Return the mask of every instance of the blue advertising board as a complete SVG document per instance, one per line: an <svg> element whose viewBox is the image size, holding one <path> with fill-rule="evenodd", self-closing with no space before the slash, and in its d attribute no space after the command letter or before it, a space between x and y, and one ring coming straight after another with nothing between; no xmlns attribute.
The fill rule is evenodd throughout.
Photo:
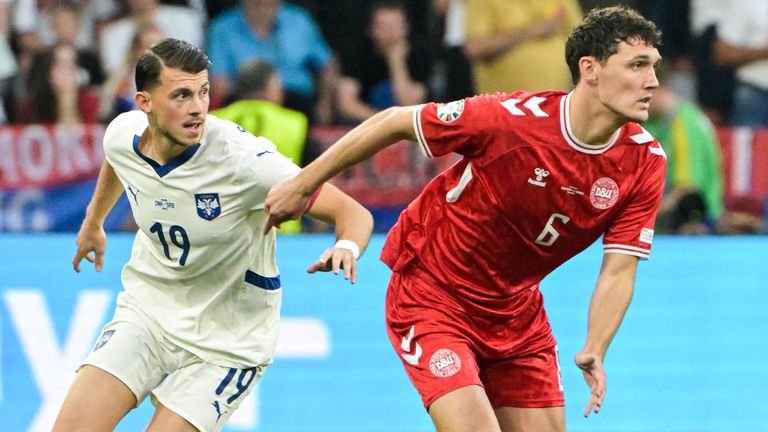
<svg viewBox="0 0 768 432"><path fill-rule="evenodd" d="M605 361L610 383L601 414L582 418L590 394L572 360L585 341L587 309L602 255L600 244L593 246L548 277L542 285L548 312L559 344L566 397L566 418L569 431L692 431L711 432L768 430L768 397L764 389L768 386L768 237L656 238L651 260L641 263L633 303ZM284 292L281 337L275 362L260 381L254 393L231 420L225 431L419 432L434 429L387 338L384 323L383 303L389 272L377 259L384 237L375 235L369 250L361 260L359 282L353 286L329 274L306 275L305 270L334 239L324 235L300 235L278 239L278 256ZM6 234L0 236L0 415L3 431L42 431L49 430L74 375L74 369L92 347L103 324L112 316L113 304L120 287L120 269L129 257L132 235L110 233L104 271L97 274L89 264L77 275L70 266L75 244L73 234L22 235ZM124 419L117 431L143 430L153 411L148 400Z"/></svg>

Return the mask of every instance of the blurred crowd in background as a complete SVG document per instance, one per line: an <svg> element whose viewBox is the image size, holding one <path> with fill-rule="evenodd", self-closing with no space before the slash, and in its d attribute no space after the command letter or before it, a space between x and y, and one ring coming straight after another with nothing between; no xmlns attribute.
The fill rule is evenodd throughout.
<svg viewBox="0 0 768 432"><path fill-rule="evenodd" d="M268 137L298 163L306 163L323 150L310 131L334 126L351 127L389 106L455 100L475 94L519 90L568 90L572 85L564 59L564 39L588 9L616 4L630 5L658 24L663 33L661 84L652 103L651 120L644 126L659 138L668 155L667 194L661 208L659 231L683 233L747 233L764 231L766 196L755 194L729 201L724 190L728 171L723 165L721 138L733 127L748 127L755 131L768 126L768 0L647 0L643 1L533 0L235 0L0 0L0 125L48 124L67 126L108 122L120 113L134 108L133 66L145 49L165 37L184 39L205 48L211 59L212 113L237 122L252 133ZM768 159L768 145L755 143L752 157Z"/></svg>

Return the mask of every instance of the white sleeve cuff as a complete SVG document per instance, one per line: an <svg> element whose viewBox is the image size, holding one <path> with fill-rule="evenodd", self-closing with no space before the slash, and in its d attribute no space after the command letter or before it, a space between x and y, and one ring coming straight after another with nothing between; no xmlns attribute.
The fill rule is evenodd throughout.
<svg viewBox="0 0 768 432"><path fill-rule="evenodd" d="M420 149L425 156L426 156L432 159L433 155L429 147L425 138L422 125L421 118L422 110L426 106L422 104L414 111L413 116L413 125L418 144Z"/></svg>
<svg viewBox="0 0 768 432"><path fill-rule="evenodd" d="M645 260L649 259L650 254L650 250L648 249L632 246L620 244L604 244L604 253L613 253L629 255L636 256L641 259Z"/></svg>

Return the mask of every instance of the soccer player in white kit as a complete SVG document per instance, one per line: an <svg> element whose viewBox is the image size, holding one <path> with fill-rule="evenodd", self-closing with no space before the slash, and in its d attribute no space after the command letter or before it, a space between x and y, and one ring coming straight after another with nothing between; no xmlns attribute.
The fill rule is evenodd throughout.
<svg viewBox="0 0 768 432"><path fill-rule="evenodd" d="M202 50L186 42L168 38L142 55L136 69L138 111L122 114L109 124L104 137L105 161L78 237L73 266L77 272L84 257L101 270L106 241L102 222L125 189L138 229L130 260L122 272L123 291L118 295L116 312L80 368L54 425L54 431L112 431L124 416L150 393L156 409L147 431L219 431L273 360L277 336L281 295L280 275L275 260L275 231L261 234L265 220L264 199L272 186L298 173L300 168L278 153L270 141L255 137L236 124L207 115L209 96L208 58ZM331 185L324 186L306 212L313 217L335 225L338 242L324 252L307 271L342 271L345 278L355 282L357 258L370 239L373 219L366 209Z"/></svg>

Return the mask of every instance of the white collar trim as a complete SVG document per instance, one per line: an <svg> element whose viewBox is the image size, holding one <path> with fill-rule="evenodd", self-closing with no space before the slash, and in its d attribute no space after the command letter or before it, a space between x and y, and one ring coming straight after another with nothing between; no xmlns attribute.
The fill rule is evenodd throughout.
<svg viewBox="0 0 768 432"><path fill-rule="evenodd" d="M571 147L580 152L590 154L600 154L605 152L615 144L620 134L621 129L616 130L607 144L599 145L592 145L581 142L573 133L570 122L570 103L573 92L571 92L561 98L560 105L560 122L562 135L566 141Z"/></svg>

